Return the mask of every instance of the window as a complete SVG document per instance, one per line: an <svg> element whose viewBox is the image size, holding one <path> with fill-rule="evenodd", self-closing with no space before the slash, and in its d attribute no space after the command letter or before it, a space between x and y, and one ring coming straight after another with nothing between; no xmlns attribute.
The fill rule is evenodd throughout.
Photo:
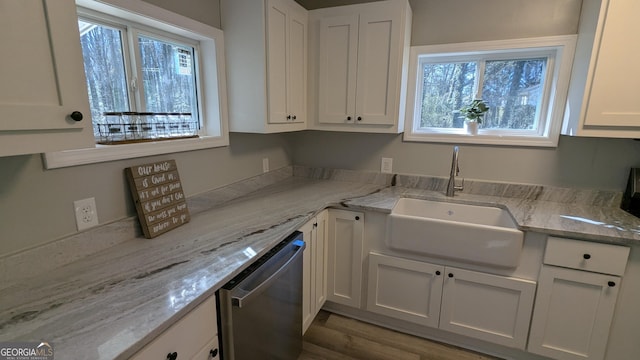
<svg viewBox="0 0 640 360"><path fill-rule="evenodd" d="M548 38L412 47L411 52L411 61L405 140L510 145L556 146L561 125L575 40L574 35ZM475 99L482 99L489 107L489 111L485 114L477 135L467 135L464 129L465 119L459 110Z"/></svg>
<svg viewBox="0 0 640 360"><path fill-rule="evenodd" d="M45 168L54 168L207 148L225 146L229 144L226 103L226 90L224 60L224 43L222 31L140 0L117 1L113 0L75 0L78 7L78 26L82 48L93 125L93 134L98 144L91 148L48 153L44 154Z"/></svg>
<svg viewBox="0 0 640 360"><path fill-rule="evenodd" d="M111 25L101 20L99 15L80 15L78 21L95 139L98 144L116 144L140 141L195 137L200 129L197 69L195 61L199 43L164 34L159 31L141 31L135 24L116 19L117 25ZM133 49L131 54L124 49Z"/></svg>

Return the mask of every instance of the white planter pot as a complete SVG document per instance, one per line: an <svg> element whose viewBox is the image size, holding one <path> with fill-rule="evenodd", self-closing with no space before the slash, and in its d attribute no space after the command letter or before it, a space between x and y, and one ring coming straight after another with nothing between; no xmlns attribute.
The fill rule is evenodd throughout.
<svg viewBox="0 0 640 360"><path fill-rule="evenodd" d="M478 123L474 121L468 121L466 122L465 123L465 127L467 134L472 135L477 135L478 133Z"/></svg>

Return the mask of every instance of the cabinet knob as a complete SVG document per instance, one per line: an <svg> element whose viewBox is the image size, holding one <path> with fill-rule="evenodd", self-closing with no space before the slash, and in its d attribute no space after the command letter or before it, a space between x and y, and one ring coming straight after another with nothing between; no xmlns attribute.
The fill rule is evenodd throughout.
<svg viewBox="0 0 640 360"><path fill-rule="evenodd" d="M296 120L297 116L296 118L296 115L293 115L292 119L295 120Z"/></svg>
<svg viewBox="0 0 640 360"><path fill-rule="evenodd" d="M360 117L359 115L357 118L358 121L361 121L362 119L361 115Z"/></svg>
<svg viewBox="0 0 640 360"><path fill-rule="evenodd" d="M167 360L176 360L178 356L177 352L172 352L174 353L169 353L167 356Z"/></svg>
<svg viewBox="0 0 640 360"><path fill-rule="evenodd" d="M453 273L449 273L448 276L449 278L453 278L454 277Z"/></svg>
<svg viewBox="0 0 640 360"><path fill-rule="evenodd" d="M218 349L217 348L215 349L211 349L209 353L210 357L216 357L218 353Z"/></svg>
<svg viewBox="0 0 640 360"><path fill-rule="evenodd" d="M69 116L71 119L77 122L83 120L83 115L81 112L77 111L73 111Z"/></svg>
<svg viewBox="0 0 640 360"><path fill-rule="evenodd" d="M286 119L287 117L287 120L290 120L291 119L291 115L287 115Z"/></svg>
<svg viewBox="0 0 640 360"><path fill-rule="evenodd" d="M583 257L586 261L587 260L591 258L591 255L587 253L585 253L584 255L583 253Z"/></svg>
<svg viewBox="0 0 640 360"><path fill-rule="evenodd" d="M360 220L360 217L359 216L355 216L355 220Z"/></svg>
<svg viewBox="0 0 640 360"><path fill-rule="evenodd" d="M349 121L351 121L351 116L348 116L346 120Z"/></svg>
<svg viewBox="0 0 640 360"><path fill-rule="evenodd" d="M613 281L609 281L608 284L609 287L615 287L616 283Z"/></svg>
<svg viewBox="0 0 640 360"><path fill-rule="evenodd" d="M313 226L315 228L317 228L318 224L319 223L314 223Z"/></svg>
<svg viewBox="0 0 640 360"><path fill-rule="evenodd" d="M437 276L441 275L441 272L440 271L436 271L435 273Z"/></svg>

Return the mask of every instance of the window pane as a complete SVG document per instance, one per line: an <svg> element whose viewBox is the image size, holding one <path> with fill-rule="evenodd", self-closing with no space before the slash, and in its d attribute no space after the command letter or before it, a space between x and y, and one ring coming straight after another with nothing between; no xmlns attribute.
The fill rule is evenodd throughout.
<svg viewBox="0 0 640 360"><path fill-rule="evenodd" d="M121 112L130 110L127 89L127 84L123 53L122 35L120 30L96 24L83 20L78 20L85 68L92 119L94 124L99 124L105 122L104 112ZM94 126L94 136L98 136L98 127Z"/></svg>
<svg viewBox="0 0 640 360"><path fill-rule="evenodd" d="M489 129L534 130L538 128L539 114L541 110L547 59L542 57L535 59L486 61L482 98L490 108L489 112L485 115L482 128Z"/></svg>
<svg viewBox="0 0 640 360"><path fill-rule="evenodd" d="M192 113L193 119L197 119L197 100L195 85L194 51L192 47L182 46L146 37L140 35L139 40L141 56L141 63L144 86L146 106L146 112L171 112Z"/></svg>
<svg viewBox="0 0 640 360"><path fill-rule="evenodd" d="M420 128L432 127L437 128L463 128L464 118L459 115L459 109L466 103L470 102L473 98L477 64L473 62L462 62L460 63L445 63L441 64L425 63L421 66L422 93L420 98L421 104L421 115Z"/></svg>

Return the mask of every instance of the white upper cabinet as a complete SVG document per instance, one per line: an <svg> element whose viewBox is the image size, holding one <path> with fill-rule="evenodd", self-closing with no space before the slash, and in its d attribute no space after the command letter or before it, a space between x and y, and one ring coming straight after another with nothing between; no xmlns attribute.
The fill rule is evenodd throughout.
<svg viewBox="0 0 640 360"><path fill-rule="evenodd" d="M222 25L225 35L230 130L236 132L270 133L301 130L306 128L307 74L307 11L292 0L221 0Z"/></svg>
<svg viewBox="0 0 640 360"><path fill-rule="evenodd" d="M411 24L411 8L406 0L392 0L372 3L345 6L315 10L310 12L310 59L309 117L311 128L325 130L396 133L403 130L404 109Z"/></svg>
<svg viewBox="0 0 640 360"><path fill-rule="evenodd" d="M31 1L0 0L0 44L4 50L0 61L0 156L18 155L92 146L93 140L89 105L83 66L75 4L74 0L53 0Z"/></svg>
<svg viewBox="0 0 640 360"><path fill-rule="evenodd" d="M565 118L563 133L569 135L605 137L616 137L635 138L640 137L640 103L635 89L640 81L640 73L634 70L640 62L640 49L634 45L637 41L636 37L640 30L640 22L635 18L640 9L640 3L636 0L584 0L583 5L578 42Z"/></svg>

